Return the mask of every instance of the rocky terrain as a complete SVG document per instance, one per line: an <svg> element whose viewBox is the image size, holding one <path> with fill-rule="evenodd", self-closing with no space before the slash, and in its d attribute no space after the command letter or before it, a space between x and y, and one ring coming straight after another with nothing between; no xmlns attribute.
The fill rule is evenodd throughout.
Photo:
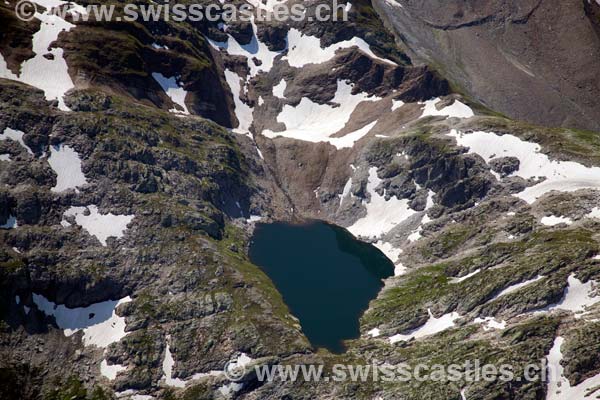
<svg viewBox="0 0 600 400"><path fill-rule="evenodd" d="M26 24L15 17L12 5L0 4L0 267L0 370L2 399L477 399L575 399L600 385L597 284L600 258L600 129L595 97L599 80L597 68L600 5L567 1L554 8L547 1L428 2L351 0L348 22L292 23L85 22L52 18L41 7L72 7L61 1L39 1L41 17ZM346 227L354 236L378 246L397 268L361 319L361 338L347 342L348 351L340 355L313 348L269 279L247 258L248 245L255 221L296 221L311 217ZM557 381L432 382L260 382L249 368L240 382L230 383L221 371L229 360L246 365L369 363L374 359L386 365L472 361L516 366L518 376L525 365L545 360L562 369ZM320 2L308 4L309 16ZM261 10L270 4L250 2Z"/></svg>
<svg viewBox="0 0 600 400"><path fill-rule="evenodd" d="M374 0L374 6L388 26L392 28L412 59L433 65L461 91L479 103L510 117L546 126L559 126L599 131L600 117L596 102L600 79L600 67L597 62L600 52L598 5L594 0L571 0L558 3L546 0L509 1L501 0L454 1L432 0L422 1L400 0Z"/></svg>

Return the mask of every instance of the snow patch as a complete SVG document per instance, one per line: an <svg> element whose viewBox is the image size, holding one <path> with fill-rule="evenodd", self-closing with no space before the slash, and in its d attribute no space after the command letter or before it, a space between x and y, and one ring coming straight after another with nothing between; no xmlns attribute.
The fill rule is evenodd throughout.
<svg viewBox="0 0 600 400"><path fill-rule="evenodd" d="M394 270L394 276L397 277L403 275L407 272L407 268L401 263L397 263Z"/></svg>
<svg viewBox="0 0 600 400"><path fill-rule="evenodd" d="M18 77L9 69L6 61L2 55L1 53L0 55L0 78L3 78L11 80L18 80Z"/></svg>
<svg viewBox="0 0 600 400"><path fill-rule="evenodd" d="M169 50L168 46L164 45L161 45L157 43L152 43L152 47L155 49L165 50Z"/></svg>
<svg viewBox="0 0 600 400"><path fill-rule="evenodd" d="M262 217L257 215L251 215L250 218L246 219L246 222L249 223L253 223L261 221Z"/></svg>
<svg viewBox="0 0 600 400"><path fill-rule="evenodd" d="M106 241L108 237L122 238L126 229L128 224L133 220L134 215L115 215L111 213L105 214L99 214L97 206L93 205L85 207L70 207L63 215L67 217L75 216L75 222L89 233L97 238L103 246L107 245ZM89 214L85 216L86 210L89 210Z"/></svg>
<svg viewBox="0 0 600 400"><path fill-rule="evenodd" d="M175 362L172 355L169 344L167 342L165 350L165 355L162 366L163 374L165 381L166 385L181 388L185 387L186 383L184 380L177 378L172 378L173 367Z"/></svg>
<svg viewBox="0 0 600 400"><path fill-rule="evenodd" d="M51 44L57 40L60 33L69 31L76 26L55 15L51 15L51 8L64 4L64 1L51 1L37 0L36 3L46 8L44 13L35 12L35 18L41 21L39 30L33 34L32 49L36 56L24 62L21 66L19 75L14 74L6 68L6 63L3 57L0 63L0 77L18 81L38 88L45 92L45 98L49 101L58 100L60 110L69 111L63 99L66 92L75 86L68 72L68 67L64 58L62 48L55 48L49 49ZM83 13L83 7L71 4L71 13ZM52 56L48 58L43 57L48 54Z"/></svg>
<svg viewBox="0 0 600 400"><path fill-rule="evenodd" d="M586 216L587 218L591 218L600 219L600 207L594 207Z"/></svg>
<svg viewBox="0 0 600 400"><path fill-rule="evenodd" d="M276 5L283 4L287 1L285 0L247 0L253 7L259 9L267 11L271 13L274 11Z"/></svg>
<svg viewBox="0 0 600 400"><path fill-rule="evenodd" d="M113 343L120 341L123 337L128 334L124 331L126 326L124 317L119 317L115 311L118 306L131 301L131 298L128 296L119 300L110 300L93 304L87 307L75 308L68 308L63 305L58 305L46 299L44 296L33 293L33 301L36 305L38 309L48 316L54 317L59 328L63 330L64 335L68 337L80 331L83 331L83 342L85 346L93 345L104 348Z"/></svg>
<svg viewBox="0 0 600 400"><path fill-rule="evenodd" d="M564 369L561 364L563 357L561 350L564 341L564 337L558 336L555 340L553 346L547 356L548 380L546 400L569 400L593 398L588 396L595 392L600 384L600 374L587 379L583 381L576 386L571 386L569 381L564 375Z"/></svg>
<svg viewBox="0 0 600 400"><path fill-rule="evenodd" d="M15 141L19 143L22 147L26 149L29 154L32 155L34 154L30 147L26 145L23 139L24 133L24 132L16 130L9 128L5 128L4 132L0 135L0 141L9 140Z"/></svg>
<svg viewBox="0 0 600 400"><path fill-rule="evenodd" d="M439 97L434 99L430 100L420 104L424 104L423 112L420 118L431 116L445 116L448 118L459 118L464 119L473 117L475 115L471 108L458 100L455 100L453 104L445 107L440 110L437 109L436 106L441 100Z"/></svg>
<svg viewBox="0 0 600 400"><path fill-rule="evenodd" d="M414 242L418 240L422 237L421 233L422 229L420 225L419 228L408 235L407 240L410 242Z"/></svg>
<svg viewBox="0 0 600 400"><path fill-rule="evenodd" d="M464 276L460 277L454 277L449 279L449 283L455 284L458 283L462 282L468 279L481 272L481 269L478 269Z"/></svg>
<svg viewBox="0 0 600 400"><path fill-rule="evenodd" d="M589 168L576 162L568 161L558 161L550 160L548 156L540 152L541 148L538 144L524 141L515 136L507 134L501 136L494 133L481 131L465 134L452 130L449 136L454 137L460 146L468 147L470 152L480 155L485 161L497 157L504 157L511 156L520 159L520 168L511 176L518 176L525 179L545 177L545 180L527 188L515 195L531 204L545 194L553 190L565 192L570 192L582 189L589 189L600 190L600 167Z"/></svg>
<svg viewBox="0 0 600 400"><path fill-rule="evenodd" d="M403 101L399 100L392 100L392 105L391 110L392 112L400 108L405 104Z"/></svg>
<svg viewBox="0 0 600 400"><path fill-rule="evenodd" d="M423 225L432 221L427 214L426 211L435 205L433 198L436 193L429 189L428 194L426 201L425 212L421 218L421 222L418 228L410 234L408 235L407 240L412 243L422 238Z"/></svg>
<svg viewBox="0 0 600 400"><path fill-rule="evenodd" d="M380 330L379 328L375 328L367 332L367 334L374 338L380 336Z"/></svg>
<svg viewBox="0 0 600 400"><path fill-rule="evenodd" d="M568 285L565 291L565 294L562 300L558 303L548 308L548 310L553 310L557 309L570 311L575 313L575 318L580 318L587 307L591 306L600 301L600 297L591 296L591 294L594 290L595 282L590 280L584 284L573 275L572 273L568 278Z"/></svg>
<svg viewBox="0 0 600 400"><path fill-rule="evenodd" d="M160 73L153 73L152 76L159 84L167 95L172 101L174 103L180 106L184 110L182 111L175 108L169 111L175 113L180 113L188 115L190 114L186 105L185 102L188 92L178 83L178 79L174 77L167 78Z"/></svg>
<svg viewBox="0 0 600 400"><path fill-rule="evenodd" d="M346 198L350 195L351 196L353 196L351 192L352 181L352 177L350 177L346 183L341 194L339 195L340 199L339 207L340 206L341 207L345 198Z"/></svg>
<svg viewBox="0 0 600 400"><path fill-rule="evenodd" d="M9 216L6 222L2 225L0 225L0 229L14 229L18 227L18 224L15 216L9 215Z"/></svg>
<svg viewBox="0 0 600 400"><path fill-rule="evenodd" d="M490 317L486 317L482 319L483 318L476 317L473 322L476 324L483 324L483 328L486 332L487 331L494 329L499 329L501 330L506 328L507 323L503 320L499 322L494 319L496 318Z"/></svg>
<svg viewBox="0 0 600 400"><path fill-rule="evenodd" d="M391 261L395 264L397 261L399 256L403 251L403 250L399 248L395 248L392 244L380 240L373 244L376 247Z"/></svg>
<svg viewBox="0 0 600 400"><path fill-rule="evenodd" d="M281 51L273 51L269 50L267 45L257 39L257 27L252 19L251 26L252 24L253 34L251 40L247 45L241 45L229 34L227 42L217 42L207 38L207 39L213 48L225 50L230 55L246 57L250 72L250 77L254 77L260 72L269 72L273 65L275 58L281 54L285 49ZM251 59L255 58L259 60L259 66Z"/></svg>
<svg viewBox="0 0 600 400"><path fill-rule="evenodd" d="M47 161L57 175L56 185L50 190L53 192L61 192L70 189L75 189L87 183L87 181L82 171L81 164L81 160L77 152L69 146L62 145L52 146L50 148L51 154Z"/></svg>
<svg viewBox="0 0 600 400"><path fill-rule="evenodd" d="M378 121L376 120L357 130L347 134L341 137L331 138L327 141L338 149L347 148L353 147L356 142L361 139L371 131Z"/></svg>
<svg viewBox="0 0 600 400"><path fill-rule="evenodd" d="M390 200L385 200L385 195L379 195L375 190L381 181L377 174L377 167L371 167L369 170L369 176L367 186L367 191L370 195L370 202L362 201L367 211L366 216L356 221L354 224L347 228L354 236L358 237L360 236L372 238L377 238L388 232L396 226L416 213L416 212L409 207L409 203L407 199L398 200L395 196L390 198Z"/></svg>
<svg viewBox="0 0 600 400"><path fill-rule="evenodd" d="M276 97L281 98L285 98L284 93L285 90L287 86L286 82L284 79L280 79L282 80L277 85L273 87L273 95Z"/></svg>
<svg viewBox="0 0 600 400"><path fill-rule="evenodd" d="M218 390L225 398L231 398L235 392L237 392L242 389L243 385L244 384L233 382L230 383L220 387Z"/></svg>
<svg viewBox="0 0 600 400"><path fill-rule="evenodd" d="M167 341L165 351L165 355L162 366L163 374L163 379L165 380L165 384L169 386L181 388L185 387L188 382L212 376L220 376L225 374L222 370L216 371L211 371L207 373L199 373L195 374L187 380L183 380L178 378L173 378L172 374L175 361L171 352ZM241 353L236 359L230 361L227 366L230 370L244 367L254 360L245 353ZM241 385L236 389L232 387L228 389L235 389L234 391L238 390L242 387ZM169 335L166 340L170 340Z"/></svg>
<svg viewBox="0 0 600 400"><path fill-rule="evenodd" d="M544 225L549 226L553 226L561 224L571 225L573 222L570 218L566 217L559 216L555 216L551 215L553 216L546 216L541 219L541 223Z"/></svg>
<svg viewBox="0 0 600 400"><path fill-rule="evenodd" d="M356 47L371 58L393 65L398 65L391 61L377 56L371 51L368 44L362 39L357 37L344 41L333 44L325 48L322 48L320 39L314 36L305 35L297 29L293 28L288 33L287 42L288 40L288 55L282 59L286 59L291 67L301 68L309 64L321 64L335 57L336 52L341 49Z"/></svg>
<svg viewBox="0 0 600 400"><path fill-rule="evenodd" d="M455 325L454 321L460 318L459 314L455 312L444 314L439 318L435 318L430 310L428 310L429 320L422 326L406 334L400 334L394 335L389 338L390 343L393 344L402 341L407 341L433 335L448 329Z"/></svg>
<svg viewBox="0 0 600 400"><path fill-rule="evenodd" d="M253 121L253 112L252 108L242 101L241 97L242 91L241 78L236 73L226 69L224 72L228 84L232 93L234 101L234 112L238 121L238 127L233 130L235 133L246 134L248 133Z"/></svg>
<svg viewBox="0 0 600 400"><path fill-rule="evenodd" d="M352 94L353 84L343 81L338 81L335 95L331 102L339 104L338 108L327 104L318 104L308 98L304 97L297 106L285 105L277 118L278 122L285 124L286 130L282 132L275 132L265 129L262 134L272 139L279 136L312 142L328 142L339 148L350 147L372 129L377 121L373 122L358 130L339 138L334 138L330 136L341 130L346 125L357 106L364 101L377 101L381 99L375 96L370 97L365 93Z"/></svg>
<svg viewBox="0 0 600 400"><path fill-rule="evenodd" d="M112 380L116 379L118 373L126 370L127 368L124 366L119 364L109 365L108 364L106 360L102 360L101 364L100 365L100 370L101 374L107 378L107 379Z"/></svg>
<svg viewBox="0 0 600 400"><path fill-rule="evenodd" d="M264 160L265 159L264 156L261 151L258 147L259 146L256 146L257 154L258 154L260 159Z"/></svg>
<svg viewBox="0 0 600 400"><path fill-rule="evenodd" d="M154 400L154 397L149 395L145 395L137 394L137 391L130 389L127 390L115 393L115 394L118 399L138 400Z"/></svg>
<svg viewBox="0 0 600 400"><path fill-rule="evenodd" d="M490 300L488 302L494 301L495 300L500 297L517 291L526 286L527 286L544 278L544 276L540 275L535 278L518 283L510 286L506 288L499 293Z"/></svg>

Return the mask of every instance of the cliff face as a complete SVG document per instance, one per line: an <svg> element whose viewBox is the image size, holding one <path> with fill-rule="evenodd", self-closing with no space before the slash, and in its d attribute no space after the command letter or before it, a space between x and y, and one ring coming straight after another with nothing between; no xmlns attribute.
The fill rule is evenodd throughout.
<svg viewBox="0 0 600 400"><path fill-rule="evenodd" d="M600 90L600 48L598 4L592 1L570 0L557 2L549 0L481 0L455 1L433 0L420 1L404 0L375 0L374 5L381 16L394 31L414 59L433 65L458 87L475 100L510 117L548 126L561 126L600 131L600 110L597 106L597 94Z"/></svg>

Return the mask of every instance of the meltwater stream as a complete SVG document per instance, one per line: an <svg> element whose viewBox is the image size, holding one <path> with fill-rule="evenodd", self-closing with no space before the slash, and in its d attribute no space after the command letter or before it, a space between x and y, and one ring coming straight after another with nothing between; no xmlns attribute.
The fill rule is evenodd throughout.
<svg viewBox="0 0 600 400"><path fill-rule="evenodd" d="M306 224L298 225L283 223L261 224L257 226L250 248L250 259L270 277L293 314L299 319L304 332L314 347L323 347L338 353L344 351L343 340L359 337L359 319L371 300L375 298L383 286L382 279L393 275L394 265L374 246L357 240L345 230L322 222L311 222Z"/></svg>

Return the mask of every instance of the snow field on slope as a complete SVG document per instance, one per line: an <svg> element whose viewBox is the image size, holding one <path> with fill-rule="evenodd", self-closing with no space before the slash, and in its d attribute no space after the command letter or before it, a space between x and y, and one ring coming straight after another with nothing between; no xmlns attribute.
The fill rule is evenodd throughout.
<svg viewBox="0 0 600 400"><path fill-rule="evenodd" d="M392 344L399 342L411 340L433 335L448 329L455 325L454 321L460 318L459 314L455 312L445 314L438 318L435 317L430 310L428 310L429 318L425 324L418 328L413 330L406 334L397 334L390 337L388 341Z"/></svg>
<svg viewBox="0 0 600 400"><path fill-rule="evenodd" d="M61 145L50 146L50 156L48 159L48 163L57 175L57 181L55 186L50 190L53 192L61 192L70 189L75 189L87 183L87 181L82 171L81 160L77 152L69 146Z"/></svg>
<svg viewBox="0 0 600 400"><path fill-rule="evenodd" d="M379 249L385 256L395 264L396 264L399 256L403 251L402 249L394 247L393 245L387 242L380 240L373 244L373 245Z"/></svg>
<svg viewBox="0 0 600 400"><path fill-rule="evenodd" d="M134 215L115 215L111 213L105 214L99 214L97 206L93 205L85 207L70 207L63 215L67 217L71 216L75 217L75 222L90 234L96 237L104 247L107 245L107 238L112 237L119 238L123 237L128 224L133 220ZM86 215L86 207L90 214Z"/></svg>
<svg viewBox="0 0 600 400"><path fill-rule="evenodd" d="M31 148L25 144L24 139L23 141L24 132L16 130L9 128L5 128L4 132L0 136L0 141L10 140L15 141L21 145L30 155L34 154Z"/></svg>
<svg viewBox="0 0 600 400"><path fill-rule="evenodd" d="M553 226L561 224L571 225L573 222L570 218L566 217L558 216L550 215L552 216L546 216L541 219L541 223L546 226Z"/></svg>
<svg viewBox="0 0 600 400"><path fill-rule="evenodd" d="M113 343L117 342L127 334L125 331L125 318L117 315L115 311L118 306L131 301L131 298L128 296L119 300L110 300L93 304L87 307L75 308L68 308L63 305L58 305L48 300L44 296L33 293L33 301L39 310L48 316L54 316L57 325L67 337L71 336L77 332L83 331L83 341L86 346L93 345L104 348Z"/></svg>
<svg viewBox="0 0 600 400"><path fill-rule="evenodd" d="M564 375L564 369L560 362L563 360L563 355L561 350L564 343L564 338L560 336L555 338L554 343L547 356L548 379L546 400L579 400L596 398L596 396L586 396L600 385L600 374L587 379L575 386L571 386L570 382Z"/></svg>
<svg viewBox="0 0 600 400"><path fill-rule="evenodd" d="M238 127L232 130L236 133L247 134L253 121L253 109L241 100L242 86L242 79L236 73L226 69L225 72L226 81L232 93L234 101L234 112L239 123Z"/></svg>
<svg viewBox="0 0 600 400"><path fill-rule="evenodd" d="M284 93L285 90L287 86L285 79L281 79L281 80L278 84L273 87L272 92L273 92L273 96L280 98L285 98Z"/></svg>
<svg viewBox="0 0 600 400"><path fill-rule="evenodd" d="M354 224L347 228L355 237L360 237L377 238L388 232L396 226L416 213L416 212L409 207L409 201L406 199L399 200L394 196L387 201L384 196L378 194L375 190L381 181L377 174L377 167L370 167L369 172L367 191L370 196L370 201L363 203L367 212L366 216L357 220Z"/></svg>
<svg viewBox="0 0 600 400"><path fill-rule="evenodd" d="M458 283L462 282L476 275L481 272L481 269L478 269L464 276L460 277L454 277L449 279L449 283L455 284Z"/></svg>
<svg viewBox="0 0 600 400"><path fill-rule="evenodd" d="M454 118L467 119L472 117L475 115L471 108L458 100L454 100L454 102L450 105L438 110L435 106L442 100L439 98L434 98L436 99L429 100L423 103L419 103L424 105L423 112L420 118L423 118L429 116L445 116L448 118Z"/></svg>
<svg viewBox="0 0 600 400"><path fill-rule="evenodd" d="M544 276L540 275L537 276L537 277L514 284L507 287L500 292L491 299L488 302L488 303L493 301L501 297L515 292L523 288L544 278Z"/></svg>
<svg viewBox="0 0 600 400"><path fill-rule="evenodd" d="M200 379L212 376L220 376L224 375L224 370L216 370L205 373L197 373L186 380L178 378L173 378L173 370L175 363L175 361L168 342L170 338L168 335L165 350L165 354L162 365L163 377L166 385L173 387L183 388L190 382ZM254 360L245 353L241 353L236 359L230 361L227 365L227 367L232 369L245 367ZM226 387L229 385L226 385L220 388L223 390L231 390L236 391L242 387Z"/></svg>
<svg viewBox="0 0 600 400"><path fill-rule="evenodd" d="M381 99L375 96L370 97L364 92L352 94L353 85L344 81L338 81L336 92L331 102L340 105L336 107L326 104L318 104L308 98L304 97L297 106L284 105L282 112L277 116L277 121L285 124L286 128L283 132L275 132L266 129L261 133L268 138L284 137L313 142L328 142L339 148L348 147L368 133L376 123L376 121L340 138L332 138L331 136L344 128L357 106L364 101L377 101Z"/></svg>
<svg viewBox="0 0 600 400"><path fill-rule="evenodd" d="M280 55L285 49L281 51L273 51L269 50L268 46L257 38L257 27L253 20L251 23L253 31L252 38L248 44L242 45L236 41L234 37L228 34L228 40L225 42L217 42L207 38L210 45L217 50L223 49L230 55L246 57L248 66L250 70L250 77L254 77L260 72L269 72L273 66L275 58ZM255 58L260 61L260 65L256 65L252 59Z"/></svg>
<svg viewBox="0 0 600 400"><path fill-rule="evenodd" d="M337 50L344 48L356 47L371 57L394 65L391 61L382 59L376 56L364 40L357 38L334 44L324 49L320 45L320 38L304 35L295 28L290 29L287 38L288 47L281 51L270 51L267 46L256 37L257 27L252 21L253 34L251 41L245 45L241 45L229 34L226 42L217 42L211 39L207 39L213 48L226 51L229 55L233 55L246 57L250 72L245 81L234 72L225 69L225 77L234 98L236 116L239 121L239 125L233 132L244 134L248 132L253 121L253 109L241 100L241 94L246 91L247 80L262 72L267 73L272 69L275 59L287 50L287 56L282 57L293 67L300 68L307 64L318 64L328 61L334 57ZM314 121L306 126L304 131L297 122L293 127L286 125L286 132L276 133L269 131L262 132L266 136L271 137L282 136L311 141L327 141L333 144L338 148L352 147L354 143L368 133L375 123L363 127L342 138L329 138L329 136L341 129L349 119L349 114L344 123L337 130L327 133L314 133L321 139L317 140L302 137L301 134L306 134L306 130L314 130ZM285 120L302 118L307 109L315 108L322 112L330 111L329 116L335 113L330 112L331 106L317 104L307 99L302 99L301 104L297 107L286 105L287 109L277 118ZM284 93L286 86L285 80L281 80L272 90L275 97L284 98ZM299 115L295 118L291 116L296 108ZM395 102L393 107L400 107L402 102ZM254 58L258 60L260 65L255 65ZM379 100L374 98L369 101ZM346 106L340 102L341 106ZM350 115L354 109L353 106Z"/></svg>
<svg viewBox="0 0 600 400"><path fill-rule="evenodd" d="M163 75L159 73L153 73L152 76L159 84L167 95L172 101L174 103L182 107L183 111L174 108L170 110L170 112L177 113L181 113L187 115L189 114L185 101L187 94L188 94L178 82L176 78L172 77L168 78Z"/></svg>
<svg viewBox="0 0 600 400"><path fill-rule="evenodd" d="M544 180L525 189L516 196L531 204L546 193L553 191L571 192L581 189L589 189L600 190L600 167L588 167L572 161L560 161L550 160L548 156L542 153L539 144L528 142L510 134L498 135L492 132L479 131L470 133L462 133L452 130L448 135L456 139L459 146L469 147L469 152L479 154L486 162L494 158L511 156L519 159L520 163L519 169L510 176L518 176L526 179L544 177Z"/></svg>
<svg viewBox="0 0 600 400"><path fill-rule="evenodd" d="M581 318L586 310L586 308L595 304L600 301L600 297L592 296L596 288L596 282L591 280L585 283L583 283L572 274L567 279L568 284L561 301L538 312L543 312L555 310L563 310L573 312L576 319Z"/></svg>
<svg viewBox="0 0 600 400"><path fill-rule="evenodd" d="M109 365L107 361L106 360L102 360L100 366L100 370L101 374L107 378L107 379L112 380L116 379L118 373L123 371L127 369L127 368L122 365L119 364Z"/></svg>
<svg viewBox="0 0 600 400"><path fill-rule="evenodd" d="M288 33L287 39L288 45L288 54L283 59L288 61L289 65L296 68L301 68L309 64L321 64L335 57L335 53L341 49L356 47L371 58L392 65L396 65L394 62L377 56L372 52L369 45L362 39L357 37L344 41L333 44L325 48L321 48L321 40L314 36L306 35L293 27Z"/></svg>
<svg viewBox="0 0 600 400"><path fill-rule="evenodd" d="M491 317L487 317L483 318L478 317L473 320L473 323L478 324L482 324L485 331L487 331L495 329L501 329L499 330L505 329L507 325L506 321L503 320L499 322L495 318Z"/></svg>
<svg viewBox="0 0 600 400"><path fill-rule="evenodd" d="M66 92L75 86L68 72L68 67L63 56L63 49L59 48L49 49L50 45L57 40L60 33L69 31L76 26L55 15L50 15L50 8L67 3L63 1L56 1L36 0L35 3L46 8L45 12L35 14L35 18L41 21L40 28L33 36L32 43L32 49L35 54L33 58L25 61L20 67L18 76L7 69L5 60L0 56L0 77L18 81L35 87L44 91L47 100L57 100L59 104L59 110L70 111L63 99ZM72 12L81 12L83 7L75 5ZM43 57L47 54L53 55L50 59Z"/></svg>

